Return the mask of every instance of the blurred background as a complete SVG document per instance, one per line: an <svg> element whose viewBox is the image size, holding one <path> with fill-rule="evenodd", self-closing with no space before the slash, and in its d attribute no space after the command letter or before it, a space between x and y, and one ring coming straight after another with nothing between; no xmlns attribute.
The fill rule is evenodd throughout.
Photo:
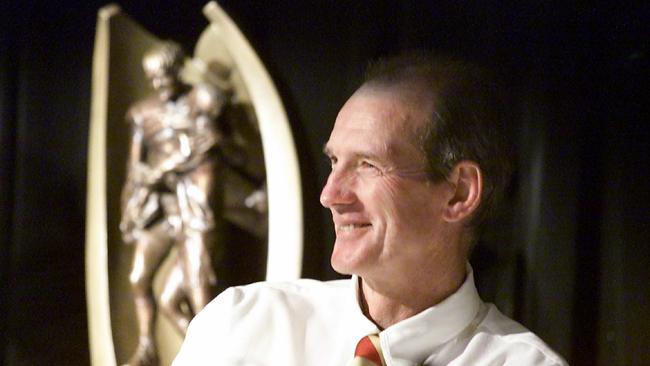
<svg viewBox="0 0 650 366"><path fill-rule="evenodd" d="M534 331L574 365L650 365L650 251L647 239L650 233L648 98L650 71L650 3L638 1L594 2L590 5L550 2L379 1L308 1L274 2L223 0L219 2L252 43L275 82L287 110L299 154L303 183L305 220L304 276L323 280L338 278L328 265L333 236L329 213L318 204L318 196L329 169L321 151L340 106L355 88L369 59L411 48L426 48L453 52L493 68L501 74L515 96L512 107L518 118L511 137L518 150L517 169L502 217L488 228L472 259L482 296ZM97 11L106 1L5 1L0 4L0 362L5 365L89 365L84 275L86 166L92 54ZM121 1L122 10L155 35L180 41L189 53L207 23L201 11L205 1Z"/></svg>

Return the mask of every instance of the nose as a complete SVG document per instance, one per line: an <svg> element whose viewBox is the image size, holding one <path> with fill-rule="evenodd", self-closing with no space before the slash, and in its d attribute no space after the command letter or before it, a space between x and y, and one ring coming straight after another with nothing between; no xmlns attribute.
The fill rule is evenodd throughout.
<svg viewBox="0 0 650 366"><path fill-rule="evenodd" d="M330 174L320 196L320 201L323 206L327 208L331 208L338 205L352 204L356 200L356 196L349 178L344 174L333 170Z"/></svg>

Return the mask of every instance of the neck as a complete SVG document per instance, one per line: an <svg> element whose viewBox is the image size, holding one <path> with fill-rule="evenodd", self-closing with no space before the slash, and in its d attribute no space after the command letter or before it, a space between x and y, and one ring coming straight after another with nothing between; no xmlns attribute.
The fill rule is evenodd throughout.
<svg viewBox="0 0 650 366"><path fill-rule="evenodd" d="M466 276L465 263L460 266L455 266L434 277L430 277L426 280L415 280L407 281L392 288L360 277L360 300L363 313L382 330L390 326L415 315L439 303L457 291L464 281Z"/></svg>

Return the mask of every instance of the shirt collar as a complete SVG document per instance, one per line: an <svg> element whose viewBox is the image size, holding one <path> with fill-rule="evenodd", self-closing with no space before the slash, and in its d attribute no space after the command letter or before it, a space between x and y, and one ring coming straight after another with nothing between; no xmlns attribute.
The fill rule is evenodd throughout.
<svg viewBox="0 0 650 366"><path fill-rule="evenodd" d="M420 364L428 357L434 353L435 348L450 340L471 324L480 308L481 300L476 289L471 266L467 263L467 273L465 281L457 291L441 302L409 318L395 324L387 328L380 333L381 348L385 358L393 361L389 364ZM354 284L358 303L358 278L354 275L352 279Z"/></svg>
<svg viewBox="0 0 650 366"><path fill-rule="evenodd" d="M355 330L354 339L360 339L365 336L371 334L376 334L380 333L379 328L369 319L365 316L361 307L360 288L360 278L356 275L352 275L350 285L351 283L350 289L353 293L354 297L353 298L356 305L357 306L353 306L355 315L354 316L356 323L354 327L351 328Z"/></svg>

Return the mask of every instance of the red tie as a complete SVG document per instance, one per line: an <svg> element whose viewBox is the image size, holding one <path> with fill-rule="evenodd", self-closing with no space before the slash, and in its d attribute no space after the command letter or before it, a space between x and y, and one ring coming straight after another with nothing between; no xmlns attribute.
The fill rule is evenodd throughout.
<svg viewBox="0 0 650 366"><path fill-rule="evenodd" d="M355 356L351 363L347 366L386 366L381 353L380 343L378 335L374 334L373 335L365 336L359 341L355 350Z"/></svg>

